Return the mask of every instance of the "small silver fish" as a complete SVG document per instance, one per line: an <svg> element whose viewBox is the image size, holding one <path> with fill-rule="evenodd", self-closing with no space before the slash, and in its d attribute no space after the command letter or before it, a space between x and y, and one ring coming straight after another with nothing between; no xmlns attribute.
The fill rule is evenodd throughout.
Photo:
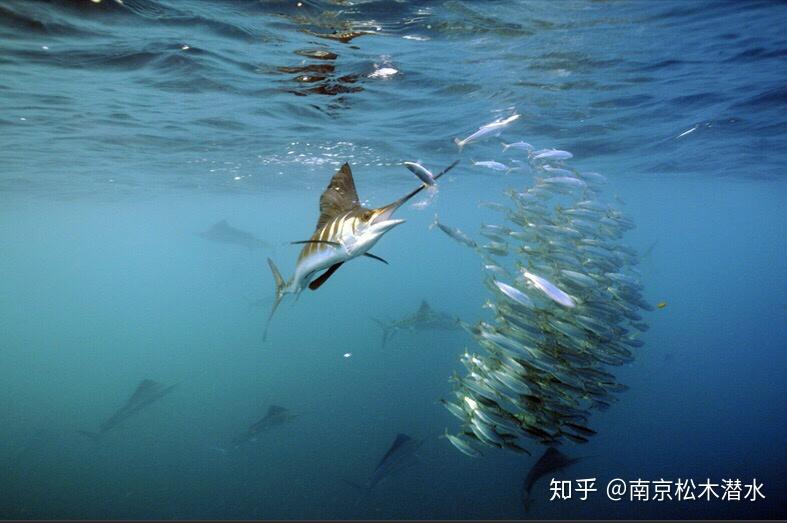
<svg viewBox="0 0 787 523"><path fill-rule="evenodd" d="M404 162L404 165L414 174L427 186L435 186L434 174L418 162Z"/></svg>
<svg viewBox="0 0 787 523"><path fill-rule="evenodd" d="M466 395L462 397L462 399L467 406L471 413L472 412L478 409L478 403L471 397Z"/></svg>
<svg viewBox="0 0 787 523"><path fill-rule="evenodd" d="M503 149L504 152L511 148L519 150L524 150L531 153L534 149L532 145L523 141L518 141L520 142L510 143L511 144L502 143Z"/></svg>
<svg viewBox="0 0 787 523"><path fill-rule="evenodd" d="M509 209L505 206L496 202L482 202L478 204L478 208L485 208L489 209L503 212Z"/></svg>
<svg viewBox="0 0 787 523"><path fill-rule="evenodd" d="M589 287L594 285L597 283L592 278L585 274L579 272L567 270L561 270L561 273L567 278L572 281L581 286Z"/></svg>
<svg viewBox="0 0 787 523"><path fill-rule="evenodd" d="M470 426L471 430L487 442L493 445L502 445L503 441L499 435L490 426L485 423L477 416L472 416Z"/></svg>
<svg viewBox="0 0 787 523"><path fill-rule="evenodd" d="M572 172L566 169L558 168L553 167L549 165L543 165L543 169L548 172L554 175L567 176L572 176Z"/></svg>
<svg viewBox="0 0 787 523"><path fill-rule="evenodd" d="M493 279L493 282L501 292L517 303L529 308L533 307L534 305L533 301L528 296L518 289L509 285Z"/></svg>
<svg viewBox="0 0 787 523"><path fill-rule="evenodd" d="M460 153L464 146L470 143L492 135L497 136L501 133L504 128L509 125L521 116L518 114L514 114L504 119L499 119L482 126L475 132L464 139L455 138L454 141L459 148Z"/></svg>
<svg viewBox="0 0 787 523"><path fill-rule="evenodd" d="M573 154L567 151L552 149L545 149L536 151L532 154L533 159L538 160L555 160L560 161L567 160L573 158Z"/></svg>
<svg viewBox="0 0 787 523"><path fill-rule="evenodd" d="M547 184L551 184L569 186L583 188L587 186L587 183L580 179L569 176L561 176L557 177L552 177L544 179L543 183Z"/></svg>
<svg viewBox="0 0 787 523"><path fill-rule="evenodd" d="M591 172L582 172L578 174L583 178L589 181L595 182L601 184L607 184L607 178L599 173Z"/></svg>
<svg viewBox="0 0 787 523"><path fill-rule="evenodd" d="M500 266L496 264L489 263L484 265L484 269L490 272L501 274L508 274L508 273L505 269Z"/></svg>
<svg viewBox="0 0 787 523"><path fill-rule="evenodd" d="M576 302L571 297L548 280L544 278L529 272L523 269L522 272L526 279L527 279L537 288L546 294L551 299L557 303L566 307L572 308L576 306Z"/></svg>
<svg viewBox="0 0 787 523"><path fill-rule="evenodd" d="M481 248L493 255L498 256L508 256L508 248L507 244L497 241L490 241L489 243L482 245Z"/></svg>
<svg viewBox="0 0 787 523"><path fill-rule="evenodd" d="M599 219L599 211L592 210L587 208L570 208L562 211L562 214L573 216L577 216L587 218L594 220Z"/></svg>
<svg viewBox="0 0 787 523"><path fill-rule="evenodd" d="M466 455L473 458L481 457L482 453L476 449L471 446L467 441L460 437L449 434L446 428L445 436L451 443L455 447L461 452Z"/></svg>
<svg viewBox="0 0 787 523"><path fill-rule="evenodd" d="M507 171L511 169L508 166L499 162L493 161L481 161L477 162L473 162L473 165L487 168L499 171Z"/></svg>
<svg viewBox="0 0 787 523"><path fill-rule="evenodd" d="M460 230L458 229L447 226L439 222L437 214L435 214L434 220L431 225L430 223L429 230L436 226L447 235L457 241L471 248L477 248L477 243Z"/></svg>
<svg viewBox="0 0 787 523"><path fill-rule="evenodd" d="M462 421L466 421L467 415L462 407L452 402L448 401L444 399L439 400L447 409L452 414Z"/></svg>
<svg viewBox="0 0 787 523"><path fill-rule="evenodd" d="M485 224L481 223L481 230L486 231L493 232L499 234L506 235L511 232L511 229L506 226L504 226L493 224Z"/></svg>
<svg viewBox="0 0 787 523"><path fill-rule="evenodd" d="M493 376L499 381L514 392L520 394L529 394L533 392L528 386L518 379L510 375L503 371L499 370L493 372Z"/></svg>

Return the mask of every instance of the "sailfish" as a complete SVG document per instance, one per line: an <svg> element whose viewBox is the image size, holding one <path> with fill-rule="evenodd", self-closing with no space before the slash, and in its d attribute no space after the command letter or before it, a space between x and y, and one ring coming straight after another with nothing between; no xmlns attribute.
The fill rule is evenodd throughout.
<svg viewBox="0 0 787 523"><path fill-rule="evenodd" d="M360 256L370 257L387 264L388 262L369 251L384 234L406 220L392 218L393 212L427 186L422 185L401 198L385 206L373 209L362 207L349 164L345 163L335 174L320 198L320 213L314 233L309 240L291 242L304 245L297 260L293 276L286 282L271 258L267 258L275 281L275 297L266 325L263 339L267 338L268 327L279 304L286 294L298 295L307 287L311 290L317 290L347 261ZM459 159L434 177L435 180L452 169L459 161Z"/></svg>

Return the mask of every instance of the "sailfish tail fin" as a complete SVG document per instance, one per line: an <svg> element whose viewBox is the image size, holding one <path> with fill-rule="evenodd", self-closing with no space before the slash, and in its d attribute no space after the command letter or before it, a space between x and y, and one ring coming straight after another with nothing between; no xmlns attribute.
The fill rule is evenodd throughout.
<svg viewBox="0 0 787 523"><path fill-rule="evenodd" d="M382 330L382 337L381 348L385 348L388 340L391 334L392 328L384 322L376 318L370 317Z"/></svg>
<svg viewBox="0 0 787 523"><path fill-rule="evenodd" d="M282 298L286 292L287 285L281 274L271 258L268 258L267 260L273 275L275 283L275 294L274 299L270 313L265 326L263 337L263 341L267 339L268 329L275 312Z"/></svg>

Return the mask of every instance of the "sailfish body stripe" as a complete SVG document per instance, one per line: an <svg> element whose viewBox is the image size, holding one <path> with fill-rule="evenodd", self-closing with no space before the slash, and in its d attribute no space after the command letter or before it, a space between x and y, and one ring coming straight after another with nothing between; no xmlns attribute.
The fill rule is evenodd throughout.
<svg viewBox="0 0 787 523"><path fill-rule="evenodd" d="M358 216L367 210L359 207L338 215L327 222L318 230L316 230L311 239L316 242L306 244L299 255L296 267L296 280L306 286L316 273L337 263L347 260L347 254L345 249L319 242L333 242L342 244L357 233L357 226L360 221Z"/></svg>
<svg viewBox="0 0 787 523"><path fill-rule="evenodd" d="M340 216L333 219L331 225L329 233L329 241L335 241L341 228L340 229L341 216Z"/></svg>

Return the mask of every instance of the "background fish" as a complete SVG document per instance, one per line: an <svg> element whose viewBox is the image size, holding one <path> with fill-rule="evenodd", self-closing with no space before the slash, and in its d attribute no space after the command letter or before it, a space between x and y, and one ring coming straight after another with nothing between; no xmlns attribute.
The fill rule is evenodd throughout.
<svg viewBox="0 0 787 523"><path fill-rule="evenodd" d="M458 318L449 314L436 311L430 307L426 300L422 300L421 304L416 312L400 319L389 322L385 322L372 318L372 320L383 330L382 342L381 346L384 348L391 337L400 331L405 330L419 331L420 330L456 330L460 329Z"/></svg>
<svg viewBox="0 0 787 523"><path fill-rule="evenodd" d="M391 476L399 473L417 462L416 456L416 452L425 440L417 440L405 434L399 433L396 437L391 445L376 466L372 475L366 483L361 485L345 480L346 483L354 487L360 492L361 496L358 500L359 503L367 499L371 494L374 488L381 482Z"/></svg>
<svg viewBox="0 0 787 523"><path fill-rule="evenodd" d="M82 435L94 441L98 442L107 432L116 428L133 416L168 394L175 388L175 385L167 386L149 379L144 379L139 384L133 393L123 406L118 409L113 415L100 424L98 432L90 432L81 430L77 431Z"/></svg>
<svg viewBox="0 0 787 523"><path fill-rule="evenodd" d="M221 220L213 225L207 230L197 235L207 240L219 243L224 243L238 245L248 248L250 250L261 248L269 248L270 244L256 237L252 234L237 228L231 225L225 220Z"/></svg>
<svg viewBox="0 0 787 523"><path fill-rule="evenodd" d="M256 422L251 425L247 430L240 434L232 440L232 447L238 448L250 442L256 441L260 435L272 429L288 423L299 416L291 414L289 410L283 407L276 405L271 405L264 416Z"/></svg>
<svg viewBox="0 0 787 523"><path fill-rule="evenodd" d="M531 496L531 491L536 482L541 478L549 474L562 471L584 458L571 458L565 455L554 447L548 447L541 456L531 468L525 478L522 487L522 501L525 511L529 510L534 500Z"/></svg>

